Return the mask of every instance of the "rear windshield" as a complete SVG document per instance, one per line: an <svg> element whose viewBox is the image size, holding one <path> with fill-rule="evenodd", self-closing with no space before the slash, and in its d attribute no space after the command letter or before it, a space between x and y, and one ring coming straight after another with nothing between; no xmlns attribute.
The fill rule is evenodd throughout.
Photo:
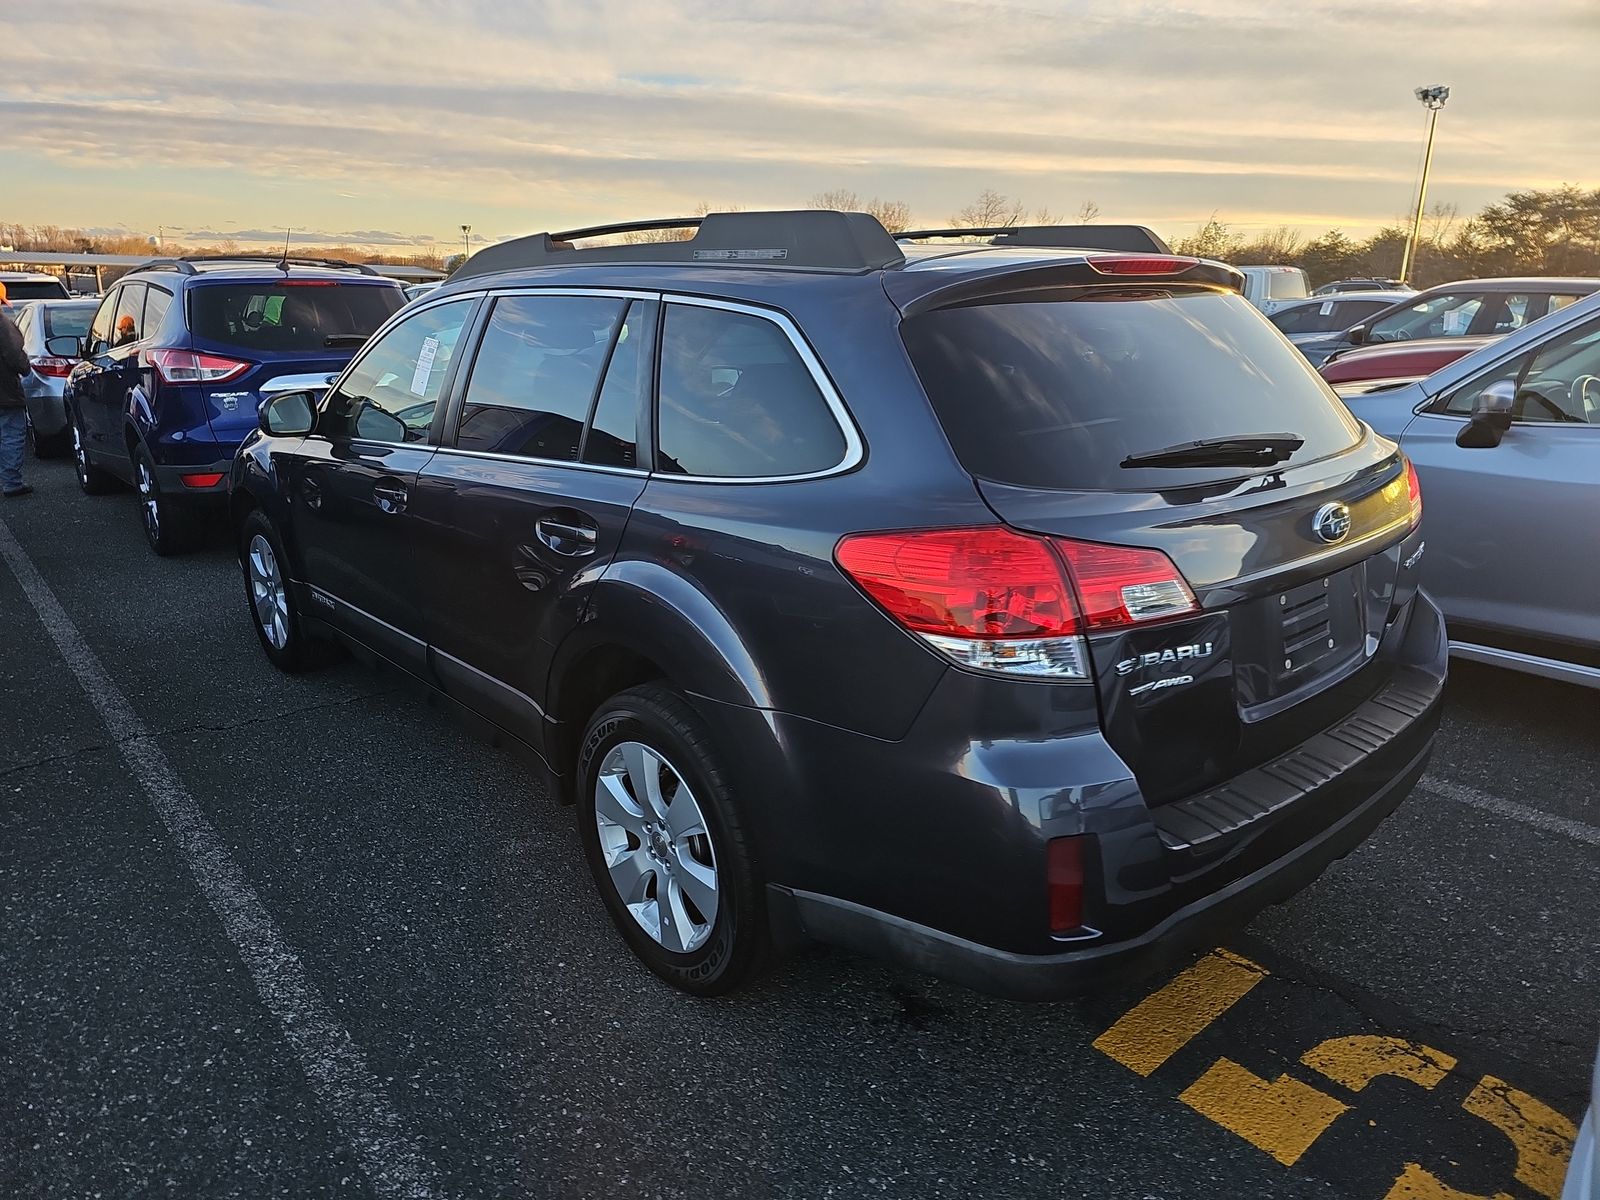
<svg viewBox="0 0 1600 1200"><path fill-rule="evenodd" d="M45 337L68 336L84 337L88 334L92 319L98 306L96 302L78 304L49 305L43 307Z"/></svg>
<svg viewBox="0 0 1600 1200"><path fill-rule="evenodd" d="M14 281L6 280L5 285L9 301L18 301L48 299L69 299L70 294L62 283L54 280L34 280Z"/></svg>
<svg viewBox="0 0 1600 1200"><path fill-rule="evenodd" d="M1288 463L1301 463L1343 451L1357 442L1361 427L1299 354L1251 305L1234 293L1143 291L1071 295L1035 293L919 314L902 323L904 342L940 420L964 467L978 477L1024 486L1086 490L1150 490L1239 476L1239 467L1122 468L1123 458L1196 440L1286 432L1305 439Z"/></svg>
<svg viewBox="0 0 1600 1200"><path fill-rule="evenodd" d="M207 285L189 289L190 329L196 338L223 343L245 350L270 351L321 351L329 349L354 349L405 302L400 287L350 283L288 283Z"/></svg>
<svg viewBox="0 0 1600 1200"><path fill-rule="evenodd" d="M1308 296L1307 278L1301 270L1275 270L1270 273L1268 279L1268 296L1273 299L1285 299L1302 298Z"/></svg>

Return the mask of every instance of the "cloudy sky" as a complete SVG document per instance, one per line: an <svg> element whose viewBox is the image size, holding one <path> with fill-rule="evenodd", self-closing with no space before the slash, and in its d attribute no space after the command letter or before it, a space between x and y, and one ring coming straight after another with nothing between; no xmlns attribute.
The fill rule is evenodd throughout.
<svg viewBox="0 0 1600 1200"><path fill-rule="evenodd" d="M461 223L490 238L567 225L691 211L700 202L788 208L830 187L907 201L919 219L939 223L986 186L1069 214L1093 200L1106 220L1131 220L1181 235L1213 214L1245 230L1281 224L1362 234L1404 215L1413 198L1426 116L1411 89L1442 81L1455 90L1441 121L1431 197L1470 212L1514 187L1600 184L1600 109L1595 88L1600 0L1545 0L1525 8L1495 0L742 0L0 0L0 220L239 238L294 225L309 240L459 244Z"/></svg>

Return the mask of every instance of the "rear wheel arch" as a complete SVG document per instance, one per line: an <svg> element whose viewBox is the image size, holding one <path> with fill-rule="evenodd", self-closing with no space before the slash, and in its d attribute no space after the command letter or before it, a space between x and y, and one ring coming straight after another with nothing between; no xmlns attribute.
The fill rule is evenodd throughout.
<svg viewBox="0 0 1600 1200"><path fill-rule="evenodd" d="M551 747L552 764L563 781L570 782L576 765L583 733L592 715L612 697L630 688L653 682L667 682L671 677L656 660L632 647L616 642L600 642L573 653L552 672L548 712L558 722ZM570 803L573 798L568 787L562 801Z"/></svg>

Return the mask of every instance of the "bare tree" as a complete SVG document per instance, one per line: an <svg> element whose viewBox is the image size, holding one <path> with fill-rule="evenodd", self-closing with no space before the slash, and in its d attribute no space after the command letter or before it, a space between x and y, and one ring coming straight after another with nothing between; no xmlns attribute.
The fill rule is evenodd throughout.
<svg viewBox="0 0 1600 1200"><path fill-rule="evenodd" d="M1080 206L1076 215L1078 224L1091 224L1095 222L1102 212L1099 206L1094 200L1085 200Z"/></svg>
<svg viewBox="0 0 1600 1200"><path fill-rule="evenodd" d="M1021 224L1026 210L1021 199L1014 200L992 189L984 189L975 200L949 217L952 226L967 228L1009 228Z"/></svg>
<svg viewBox="0 0 1600 1200"><path fill-rule="evenodd" d="M863 212L875 217L889 232L899 232L909 227L911 218L910 205L905 201L880 199L876 197L864 200L856 192L846 189L834 189L814 194L808 202L808 208L850 212L854 211Z"/></svg>

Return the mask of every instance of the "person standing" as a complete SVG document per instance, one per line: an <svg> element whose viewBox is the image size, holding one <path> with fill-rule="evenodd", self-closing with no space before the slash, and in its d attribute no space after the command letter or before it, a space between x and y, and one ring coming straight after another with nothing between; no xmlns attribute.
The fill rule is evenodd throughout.
<svg viewBox="0 0 1600 1200"><path fill-rule="evenodd" d="M22 470L26 442L27 416L21 378L31 372L31 364L26 356L20 331L6 310L10 305L4 284L0 282L0 494L7 498L25 496L34 490L23 481Z"/></svg>

